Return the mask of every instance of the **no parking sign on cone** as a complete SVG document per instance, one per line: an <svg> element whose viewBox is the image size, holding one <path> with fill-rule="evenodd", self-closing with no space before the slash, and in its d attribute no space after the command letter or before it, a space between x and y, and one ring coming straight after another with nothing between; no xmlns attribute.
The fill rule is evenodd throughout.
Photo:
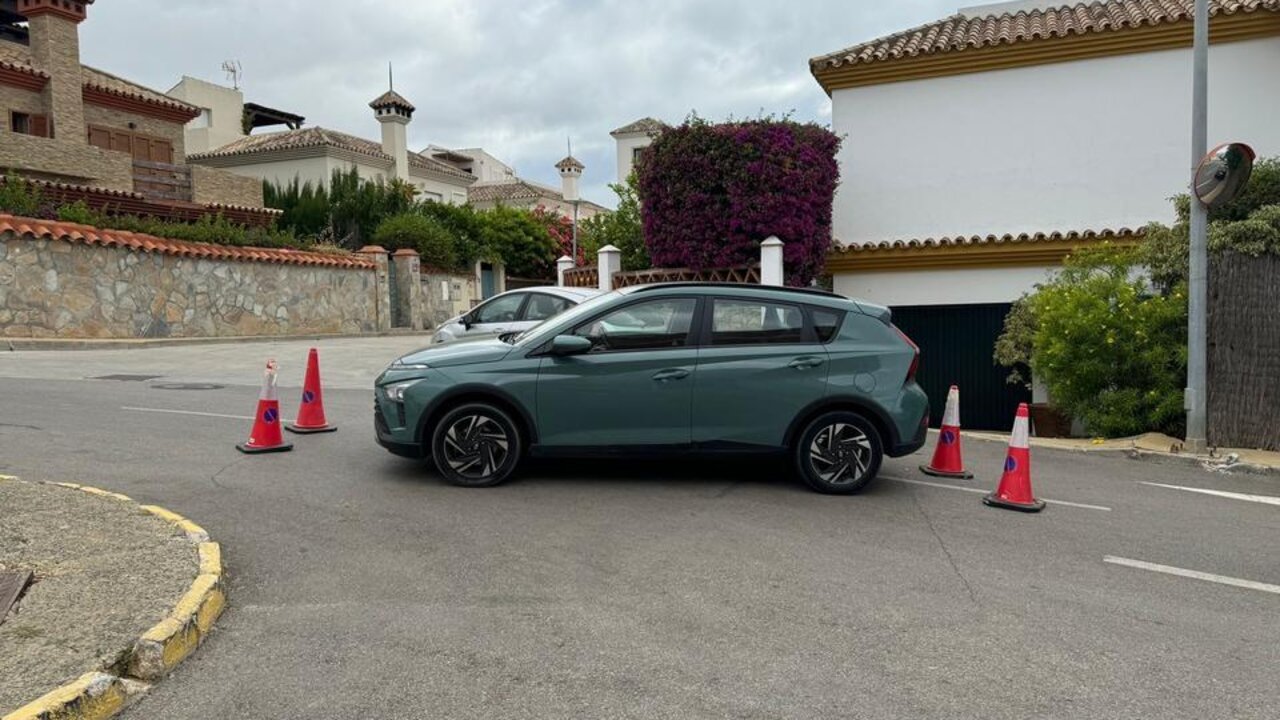
<svg viewBox="0 0 1280 720"><path fill-rule="evenodd" d="M920 466L920 471L933 476L969 479L974 476L963 468L960 431L959 388L953 384L948 393L936 449L930 464Z"/></svg>
<svg viewBox="0 0 1280 720"><path fill-rule="evenodd" d="M1018 408L1002 476L996 491L984 497L984 501L987 505L1028 512L1037 512L1045 508L1045 503L1035 498L1032 490L1030 472L1029 427L1029 415L1027 403L1021 403Z"/></svg>

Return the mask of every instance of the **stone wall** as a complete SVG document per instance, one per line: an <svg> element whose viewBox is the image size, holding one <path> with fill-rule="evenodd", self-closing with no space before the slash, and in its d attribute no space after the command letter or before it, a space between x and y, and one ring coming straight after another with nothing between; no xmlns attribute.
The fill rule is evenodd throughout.
<svg viewBox="0 0 1280 720"><path fill-rule="evenodd" d="M273 253L275 262L192 257L205 247L146 237L146 245L164 247L162 251L90 244L59 237L56 228L52 236L19 235L11 229L0 231L0 337L135 338L290 335L374 332L378 327L377 293L385 291L372 268L300 264L316 257L305 253ZM1 217L10 228L25 220ZM250 255L247 251L219 249L221 253ZM88 228L69 226L83 234Z"/></svg>
<svg viewBox="0 0 1280 720"><path fill-rule="evenodd" d="M200 204L211 204L234 205L256 208L263 208L263 182L258 178L239 175L224 170L196 165L189 165L191 173L193 201Z"/></svg>
<svg viewBox="0 0 1280 720"><path fill-rule="evenodd" d="M11 132L11 112L17 112L38 115L47 113L43 97L40 92L0 84L0 131Z"/></svg>
<svg viewBox="0 0 1280 720"><path fill-rule="evenodd" d="M131 156L126 153L109 151L86 144L7 132L0 133L0 171L14 170L28 176L129 192L133 192L133 166Z"/></svg>
<svg viewBox="0 0 1280 720"><path fill-rule="evenodd" d="M480 287L475 275L450 273L423 266L421 276L424 323L427 328L435 328L446 320L469 310L480 302Z"/></svg>

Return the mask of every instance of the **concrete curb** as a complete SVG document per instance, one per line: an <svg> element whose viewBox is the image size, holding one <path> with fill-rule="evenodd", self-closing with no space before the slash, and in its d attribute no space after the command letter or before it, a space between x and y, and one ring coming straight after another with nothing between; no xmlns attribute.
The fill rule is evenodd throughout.
<svg viewBox="0 0 1280 720"><path fill-rule="evenodd" d="M1261 476L1280 477L1280 467L1273 461L1255 461L1252 456L1276 457L1276 453L1225 448L1219 450L1217 455L1198 455L1157 449L1157 445L1161 446L1177 441L1171 437L1164 441L1163 436L1156 436L1160 442L1147 441L1145 436L1102 441L1077 439L1029 438L1032 449L1048 449L1079 453L1106 455L1122 455L1132 459L1176 462L1186 464L1197 465L1209 472L1239 472ZM962 431L962 437L978 441L1005 443L1009 441L1009 435L980 431Z"/></svg>
<svg viewBox="0 0 1280 720"><path fill-rule="evenodd" d="M351 334L326 334L266 336L245 336L137 339L126 338L104 339L9 338L0 338L0 349L14 352L29 351L97 350L112 349L143 349L159 347L259 342L318 341L338 339L422 335L429 339L432 331L402 328L383 332Z"/></svg>
<svg viewBox="0 0 1280 720"><path fill-rule="evenodd" d="M196 546L199 560L198 574L186 592L166 617L139 638L119 665L121 675L104 672L90 672L5 716L1 720L100 720L111 717L124 708L130 697L150 689L149 683L162 679L201 644L227 605L219 543L210 541L206 531L188 519L159 506L138 504L139 509L167 521L183 532L187 539ZM72 483L48 483L123 502L137 504L126 495ZM18 479L11 476L0 475L0 481Z"/></svg>

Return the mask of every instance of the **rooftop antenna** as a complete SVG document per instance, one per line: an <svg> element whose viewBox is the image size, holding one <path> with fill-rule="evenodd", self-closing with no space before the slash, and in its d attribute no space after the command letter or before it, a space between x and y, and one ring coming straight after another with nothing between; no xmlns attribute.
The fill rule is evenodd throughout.
<svg viewBox="0 0 1280 720"><path fill-rule="evenodd" d="M242 66L239 60L232 59L223 62L221 68L227 75L227 79L231 81L233 85L233 89L239 89L241 80L243 73Z"/></svg>

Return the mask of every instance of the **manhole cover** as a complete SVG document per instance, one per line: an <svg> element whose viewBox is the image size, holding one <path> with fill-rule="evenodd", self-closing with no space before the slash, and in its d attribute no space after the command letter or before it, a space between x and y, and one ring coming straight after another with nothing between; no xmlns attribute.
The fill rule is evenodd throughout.
<svg viewBox="0 0 1280 720"><path fill-rule="evenodd" d="M123 374L113 374L89 378L96 380L108 380L130 382L143 382L162 377L158 375L145 375Z"/></svg>
<svg viewBox="0 0 1280 720"><path fill-rule="evenodd" d="M0 573L0 623L3 623L12 606L22 593L32 578L32 574L28 571L6 571Z"/></svg>
<svg viewBox="0 0 1280 720"><path fill-rule="evenodd" d="M150 386L152 389L169 390L203 391L224 389L224 385L205 383L165 383L163 384L154 384Z"/></svg>

